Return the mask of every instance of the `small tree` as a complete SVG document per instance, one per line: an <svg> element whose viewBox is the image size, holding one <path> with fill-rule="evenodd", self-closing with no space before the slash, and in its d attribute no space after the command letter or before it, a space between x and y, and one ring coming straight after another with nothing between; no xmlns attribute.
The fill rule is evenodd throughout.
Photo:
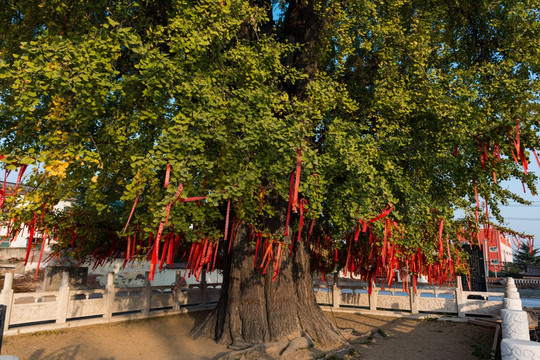
<svg viewBox="0 0 540 360"><path fill-rule="evenodd" d="M519 266L514 263L510 262L506 262L503 267L503 269L500 273L501 278L502 277L507 277L520 278L524 275L521 274L522 270ZM491 269L490 272L491 274Z"/></svg>
<svg viewBox="0 0 540 360"><path fill-rule="evenodd" d="M538 248L531 251L530 245L526 243L522 243L518 250L514 254L514 264L522 271L526 271L528 265L540 266L540 257Z"/></svg>

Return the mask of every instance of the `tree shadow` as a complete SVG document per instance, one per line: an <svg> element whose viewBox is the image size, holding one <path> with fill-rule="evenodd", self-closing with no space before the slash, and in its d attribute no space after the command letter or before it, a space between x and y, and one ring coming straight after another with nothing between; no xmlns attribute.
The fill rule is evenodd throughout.
<svg viewBox="0 0 540 360"><path fill-rule="evenodd" d="M35 351L27 360L70 360L75 358L79 355L80 349L80 345L72 345L61 349L49 354L44 355L45 353L45 349L39 349ZM95 360L114 360L114 357L100 357Z"/></svg>
<svg viewBox="0 0 540 360"><path fill-rule="evenodd" d="M189 312L183 315L190 318L194 323L191 331L190 332L199 327L213 311L214 310L206 310L204 311L197 311Z"/></svg>
<svg viewBox="0 0 540 360"><path fill-rule="evenodd" d="M411 358L424 359L479 359L472 353L479 348L490 348L495 330L471 324L459 322L444 321L433 319L420 320L405 317L382 319L377 316L354 314L335 314L335 320L338 324L340 329L352 329L350 340L356 352L361 353L363 359L407 359Z"/></svg>
<svg viewBox="0 0 540 360"><path fill-rule="evenodd" d="M146 342L148 346L161 349L160 356L164 356L168 359L185 359L210 360L220 358L230 351L224 346L218 345L213 339L207 338L195 339L190 334L190 330L204 321L211 311L196 311L159 317L138 320L130 322L131 326L144 327L145 331L148 335ZM126 323L121 326L126 326L125 332L130 332L127 328L130 324ZM209 353L215 348L215 353ZM188 322L190 325L182 325Z"/></svg>

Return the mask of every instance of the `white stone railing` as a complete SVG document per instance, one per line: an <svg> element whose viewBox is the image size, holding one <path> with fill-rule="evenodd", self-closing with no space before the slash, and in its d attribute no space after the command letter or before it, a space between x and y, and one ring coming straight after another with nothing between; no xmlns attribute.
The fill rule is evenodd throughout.
<svg viewBox="0 0 540 360"><path fill-rule="evenodd" d="M408 312L412 314L425 313L432 313L455 314L461 317L468 315L487 315L498 316L502 307L502 300L491 300L502 296L500 292L480 292L462 291L460 277L458 279L456 288L440 289L424 289L418 288L415 292L411 287L407 293L400 289L382 289L374 286L370 296L366 286L342 284L336 285L316 285L315 290L316 301L323 306L330 306L334 308L345 308L371 310L369 311L382 310ZM477 297L472 299L468 297Z"/></svg>
<svg viewBox="0 0 540 360"><path fill-rule="evenodd" d="M134 288L115 288L113 280L114 273L109 274L106 288L94 290L72 290L69 286L68 274L64 272L62 280L62 284L59 291L55 291L24 293L14 293L12 288L13 274L8 272L5 278L4 287L0 295L0 303L6 305L6 316L4 333L7 335L81 325L85 325L116 321L121 321L212 308L219 298L220 284L206 283L204 274L199 284L187 285L176 290L166 286L150 286L150 282L146 281L144 287Z"/></svg>
<svg viewBox="0 0 540 360"><path fill-rule="evenodd" d="M7 273L5 279L4 288L0 294L0 304L6 305L5 335L77 326L127 320L214 308L219 298L221 283L206 283L204 275L199 284L186 285L175 290L168 286L152 286L147 280L144 287L115 288L113 274L109 273L105 289L89 290L70 290L68 274L64 273L59 291L24 293L16 293L12 290L13 274ZM324 307L364 310L368 311L383 310L406 312L417 314L421 312L429 314L438 313L455 314L462 317L469 315L499 315L502 305L502 300L490 300L489 297L500 297L501 293L469 292L461 290L461 283L458 278L457 288L439 289L418 289L416 293L410 289L409 294L401 290L393 289L384 290L374 287L371 295L368 295L367 288L357 285L344 283L339 285L315 285L316 301ZM481 299L468 299L469 295L476 295Z"/></svg>

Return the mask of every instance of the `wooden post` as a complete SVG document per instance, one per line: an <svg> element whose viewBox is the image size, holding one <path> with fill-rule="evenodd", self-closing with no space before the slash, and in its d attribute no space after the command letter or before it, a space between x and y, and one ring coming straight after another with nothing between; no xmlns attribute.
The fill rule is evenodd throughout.
<svg viewBox="0 0 540 360"><path fill-rule="evenodd" d="M104 318L109 319L113 318L112 317L113 310L115 298L114 276L114 272L109 272L107 278L106 292L105 299L105 305Z"/></svg>
<svg viewBox="0 0 540 360"><path fill-rule="evenodd" d="M370 311L376 311L377 309L377 302L378 290L376 287L374 281L372 284L372 292L369 296L369 301Z"/></svg>
<svg viewBox="0 0 540 360"><path fill-rule="evenodd" d="M12 288L14 274L11 271L5 274L4 286L1 295L1 303L6 305L6 311L4 327L3 331L8 331L13 301L13 296L14 292Z"/></svg>
<svg viewBox="0 0 540 360"><path fill-rule="evenodd" d="M146 316L149 314L150 309L151 293L152 293L151 284L148 278L149 278L149 272L145 272L144 286L143 297L143 303L142 314Z"/></svg>
<svg viewBox="0 0 540 360"><path fill-rule="evenodd" d="M334 275L333 283L332 288L332 304L334 308L339 308L340 304L340 300L341 294L340 289L338 285L339 272L335 272Z"/></svg>
<svg viewBox="0 0 540 360"><path fill-rule="evenodd" d="M66 321L69 309L69 300L70 295L69 280L69 273L66 271L62 271L62 279L60 288L56 299L57 307L56 323L65 323Z"/></svg>

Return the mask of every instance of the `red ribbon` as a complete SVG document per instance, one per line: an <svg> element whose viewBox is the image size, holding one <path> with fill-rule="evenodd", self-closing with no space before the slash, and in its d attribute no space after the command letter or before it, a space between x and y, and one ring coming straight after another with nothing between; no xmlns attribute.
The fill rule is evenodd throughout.
<svg viewBox="0 0 540 360"><path fill-rule="evenodd" d="M190 202L202 200L206 199L206 196L200 196L198 197L194 197L183 199L178 199L179 202Z"/></svg>
<svg viewBox="0 0 540 360"><path fill-rule="evenodd" d="M475 179L473 179L473 184L476 201L476 205L477 209L475 209L475 214L477 224L479 221L478 210L480 207L479 199L476 184Z"/></svg>
<svg viewBox="0 0 540 360"><path fill-rule="evenodd" d="M444 219L441 219L441 221L439 227L439 258L442 258L443 248L443 244L442 237L443 229Z"/></svg>
<svg viewBox="0 0 540 360"><path fill-rule="evenodd" d="M376 217L369 220L369 223L372 223L383 218L389 214L393 209L393 207L389 206L383 212Z"/></svg>
<svg viewBox="0 0 540 360"><path fill-rule="evenodd" d="M157 234L154 241L154 245L151 262L150 266L149 279L150 281L154 279L154 276L158 260L159 247L162 233L163 231L164 226L164 222L160 222L160 225L159 225Z"/></svg>
<svg viewBox="0 0 540 360"><path fill-rule="evenodd" d="M30 234L25 258L25 267L27 264L30 252L30 250L32 246L33 239L36 225L37 218L37 214L34 210L34 217L32 222L32 226L30 230ZM8 232L9 234L9 229Z"/></svg>
<svg viewBox="0 0 540 360"><path fill-rule="evenodd" d="M122 233L125 233L127 229L133 214L136 206L137 204L139 199L139 195L136 196L136 197L131 211L126 224L124 228Z"/></svg>
<svg viewBox="0 0 540 360"><path fill-rule="evenodd" d="M518 116L516 119L516 126L515 124L516 130L516 139L515 144L516 150L518 154L519 155L521 151L520 136L519 126L519 122L520 118Z"/></svg>
<svg viewBox="0 0 540 360"><path fill-rule="evenodd" d="M278 250L276 258L274 264L274 275L273 273L272 281L275 281L279 272L282 259L283 244L279 243L278 244Z"/></svg>
<svg viewBox="0 0 540 360"><path fill-rule="evenodd" d="M298 148L297 161L296 165L295 178L295 183L294 187L293 200L291 205L294 212L297 212L298 195L300 179L301 169L301 150L302 149Z"/></svg>
<svg viewBox="0 0 540 360"><path fill-rule="evenodd" d="M167 163L166 172L165 176L164 187L167 188L169 184L170 176L171 167L170 163Z"/></svg>
<svg viewBox="0 0 540 360"><path fill-rule="evenodd" d="M531 150L535 157L537 163L540 169L540 161L534 147L531 147Z"/></svg>
<svg viewBox="0 0 540 360"><path fill-rule="evenodd" d="M302 241L301 240L301 236L302 228L304 224L304 208L307 204L307 200L303 198L304 199L301 199L299 203L300 213L299 227L298 234L298 242Z"/></svg>
<svg viewBox="0 0 540 360"><path fill-rule="evenodd" d="M231 199L228 199L226 216L224 234L224 241L226 241L227 240L229 224L229 217L230 213Z"/></svg>
<svg viewBox="0 0 540 360"><path fill-rule="evenodd" d="M289 224L290 218L290 213L292 201L294 190L294 178L295 174L295 170L291 173L290 180L289 195L289 199L287 207L286 227L285 229L284 236L288 235Z"/></svg>
<svg viewBox="0 0 540 360"><path fill-rule="evenodd" d="M520 148L520 156L524 170L524 173L527 174L528 170L528 163L526 158L524 149L522 148Z"/></svg>
<svg viewBox="0 0 540 360"><path fill-rule="evenodd" d="M23 175L25 171L26 170L28 165L22 165L20 169L19 170L18 176L16 182L16 183L12 191L12 194L13 196L16 192L18 188L21 181Z"/></svg>
<svg viewBox="0 0 540 360"><path fill-rule="evenodd" d="M38 273L44 250L45 249L47 236L48 236L47 230L46 228L43 236L43 240L39 257L35 273L34 280L35 282L37 279Z"/></svg>

